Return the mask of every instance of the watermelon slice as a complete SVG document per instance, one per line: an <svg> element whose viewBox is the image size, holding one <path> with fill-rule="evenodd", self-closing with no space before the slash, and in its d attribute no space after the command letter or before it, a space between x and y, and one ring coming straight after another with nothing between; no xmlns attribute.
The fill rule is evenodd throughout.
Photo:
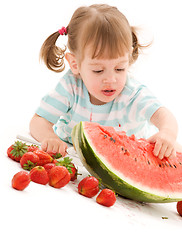
<svg viewBox="0 0 182 240"><path fill-rule="evenodd" d="M96 123L88 122L81 122L75 126L72 132L72 138L73 144L83 164L92 175L101 179L103 184L107 187L114 190L115 192L124 197L138 201L145 202L159 202L161 203L182 201L182 153L177 153L176 158L172 159L165 158L161 160L153 155L154 145L148 142L144 139L136 139L134 135L129 137L123 132L117 132L111 127L102 126Z"/></svg>

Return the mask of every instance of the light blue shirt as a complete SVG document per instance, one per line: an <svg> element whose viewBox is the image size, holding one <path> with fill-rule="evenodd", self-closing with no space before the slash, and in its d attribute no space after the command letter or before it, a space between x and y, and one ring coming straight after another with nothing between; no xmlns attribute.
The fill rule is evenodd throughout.
<svg viewBox="0 0 182 240"><path fill-rule="evenodd" d="M103 105L93 105L90 101L89 94L83 82L80 78L76 78L70 69L60 80L55 89L42 98L40 105L36 112L40 116L54 124L53 128L56 134L64 141L72 143L71 136L71 132L74 126L81 121L89 121L96 122L102 125L109 126L113 126L116 130L125 131L127 135L135 134L137 138L145 137L146 138L150 136L150 118L162 104L157 99L147 88L147 87L141 84L137 81L129 76L127 76L126 84L119 96L112 101Z"/></svg>

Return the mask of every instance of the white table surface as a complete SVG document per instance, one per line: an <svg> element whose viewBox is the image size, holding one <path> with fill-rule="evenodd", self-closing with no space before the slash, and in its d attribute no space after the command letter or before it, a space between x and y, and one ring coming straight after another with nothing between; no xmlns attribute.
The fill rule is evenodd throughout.
<svg viewBox="0 0 182 240"><path fill-rule="evenodd" d="M154 204L144 204L118 197L115 205L109 208L100 205L95 202L96 197L90 199L79 195L77 191L77 185L81 179L88 175L88 173L78 158L73 156L73 161L82 175L79 175L77 180L68 184L64 188L58 189L53 188L48 185L44 186L31 182L29 186L23 191L14 190L11 186L11 180L14 174L21 170L20 164L10 159L6 156L6 150L16 139L17 133L26 136L26 128L24 132L9 128L4 134L0 152L1 164L0 172L1 196L0 212L1 226L0 237L2 240L15 238L20 239L52 239L67 235L66 239L72 239L76 235L78 239L97 239L115 237L119 239L131 239L129 237L137 239L149 239L155 237L162 236L168 239L175 236L181 236L182 222L182 218L177 214L176 207L176 203Z"/></svg>

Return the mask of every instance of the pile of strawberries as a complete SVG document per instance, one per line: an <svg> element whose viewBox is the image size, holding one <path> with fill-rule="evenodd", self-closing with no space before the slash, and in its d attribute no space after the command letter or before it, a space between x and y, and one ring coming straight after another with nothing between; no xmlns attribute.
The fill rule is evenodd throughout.
<svg viewBox="0 0 182 240"><path fill-rule="evenodd" d="M29 185L30 181L40 184L44 185L48 184L55 188L61 188L68 184L71 181L77 180L78 170L72 162L72 159L68 157L62 157L61 154L52 152L47 152L40 150L38 146L32 145L30 146L20 141L17 141L9 147L7 151L8 157L20 163L23 170L15 174L12 179L12 187L18 190L23 190ZM112 206L116 202L116 198L115 194L112 190L108 189L104 189L99 193L100 188L100 184L98 179L92 176L88 176L81 180L78 185L78 191L80 194L90 198L97 195L96 202L100 204L108 207Z"/></svg>

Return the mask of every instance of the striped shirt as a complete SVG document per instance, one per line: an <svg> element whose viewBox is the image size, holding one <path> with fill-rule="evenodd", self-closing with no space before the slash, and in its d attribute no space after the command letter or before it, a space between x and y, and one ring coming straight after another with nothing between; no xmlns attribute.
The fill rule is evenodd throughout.
<svg viewBox="0 0 182 240"><path fill-rule="evenodd" d="M53 128L55 132L63 141L72 143L71 132L74 126L81 121L87 121L96 122L102 125L115 127L116 130L125 131L127 135L135 134L138 139L142 137L146 138L150 136L149 130L151 117L154 113L161 105L160 103L145 86L141 84L129 76L127 76L127 80L124 88L120 94L114 100L103 105L93 105L90 101L89 94L83 82L80 78L76 78L70 69L60 80L55 89L42 98L40 105L36 112L40 116L54 124Z"/></svg>

